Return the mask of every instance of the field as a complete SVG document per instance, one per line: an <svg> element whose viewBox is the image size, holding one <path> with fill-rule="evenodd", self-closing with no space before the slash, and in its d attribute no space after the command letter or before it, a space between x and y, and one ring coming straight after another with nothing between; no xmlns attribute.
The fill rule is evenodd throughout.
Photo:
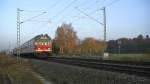
<svg viewBox="0 0 150 84"><path fill-rule="evenodd" d="M97 59L110 60L125 61L136 61L134 62L138 61L145 62L150 62L150 54L112 54L110 53L108 57L105 58L101 55L68 55L56 56L59 57L63 57L72 58L76 58L91 59Z"/></svg>
<svg viewBox="0 0 150 84"><path fill-rule="evenodd" d="M8 74L10 79L11 80L13 84L42 84L42 83L37 77L33 75L30 65L24 62L21 63L21 64L16 61L17 60L9 56L3 55L1 53L0 58L0 74ZM1 80L0 82L1 84Z"/></svg>
<svg viewBox="0 0 150 84"><path fill-rule="evenodd" d="M109 58L108 59L112 60L125 61L142 61L146 62L150 61L150 54L110 54Z"/></svg>

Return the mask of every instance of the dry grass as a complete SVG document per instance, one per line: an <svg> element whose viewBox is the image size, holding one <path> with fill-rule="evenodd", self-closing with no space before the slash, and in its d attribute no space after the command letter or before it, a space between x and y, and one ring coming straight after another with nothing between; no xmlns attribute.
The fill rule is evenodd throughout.
<svg viewBox="0 0 150 84"><path fill-rule="evenodd" d="M30 65L24 62L23 61L20 65L16 60L17 59L12 58L14 57L3 55L1 53L0 58L0 74L4 74L8 73L13 80L14 83L17 84L42 84L40 80L31 73Z"/></svg>

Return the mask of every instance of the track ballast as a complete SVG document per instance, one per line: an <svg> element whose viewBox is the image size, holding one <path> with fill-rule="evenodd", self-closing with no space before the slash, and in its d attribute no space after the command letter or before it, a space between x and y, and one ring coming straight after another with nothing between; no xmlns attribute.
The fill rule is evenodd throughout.
<svg viewBox="0 0 150 84"><path fill-rule="evenodd" d="M150 69L149 62L140 62L142 63L138 62L137 63L135 62L121 62L105 60L89 59L72 58L62 58L56 57L52 57L47 60L48 61L56 62L60 63L73 65L80 66L84 67L97 69L101 70L105 70L109 71L118 72L130 74L135 75L146 77L150 78Z"/></svg>

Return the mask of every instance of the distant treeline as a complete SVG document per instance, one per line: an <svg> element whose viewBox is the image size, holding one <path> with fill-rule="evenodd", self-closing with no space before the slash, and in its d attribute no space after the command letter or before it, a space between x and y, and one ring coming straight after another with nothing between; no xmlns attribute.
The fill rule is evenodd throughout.
<svg viewBox="0 0 150 84"><path fill-rule="evenodd" d="M145 36L145 37L142 35L140 35L135 38L130 39L132 38L122 38L115 40L111 40L107 42L107 52L112 53L150 53L150 39L148 35Z"/></svg>

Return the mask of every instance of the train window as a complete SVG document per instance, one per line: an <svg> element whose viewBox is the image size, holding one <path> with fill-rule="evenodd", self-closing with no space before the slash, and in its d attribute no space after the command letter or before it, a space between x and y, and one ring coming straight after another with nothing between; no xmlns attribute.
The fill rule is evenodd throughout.
<svg viewBox="0 0 150 84"><path fill-rule="evenodd" d="M45 45L47 45L47 42L45 42Z"/></svg>

